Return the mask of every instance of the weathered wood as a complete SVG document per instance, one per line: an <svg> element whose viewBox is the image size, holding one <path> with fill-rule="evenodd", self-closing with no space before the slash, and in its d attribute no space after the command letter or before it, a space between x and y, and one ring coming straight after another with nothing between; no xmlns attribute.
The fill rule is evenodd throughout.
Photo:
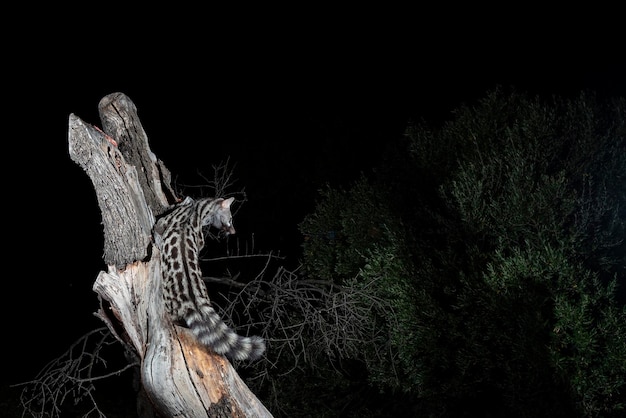
<svg viewBox="0 0 626 418"><path fill-rule="evenodd" d="M142 391L149 399L152 409L145 415L169 417L272 417L269 412L243 382L227 359L211 352L199 345L188 329L172 325L166 312L162 292L159 249L151 243L151 233L156 213L161 213L169 203L167 199L176 199L169 183L169 172L149 149L147 137L138 119L135 106L129 98L120 92L104 97L100 103L100 116L103 121L104 132L82 121L76 115L70 115L69 140L70 155L87 173L93 182L102 214L105 238L105 261L109 267L107 272L100 272L92 288L102 299L101 307L97 314L115 335L136 353L141 362Z"/></svg>
<svg viewBox="0 0 626 418"><path fill-rule="evenodd" d="M164 164L150 149L147 135L144 130L139 118L135 105L124 93L114 93L103 97L98 106L103 131L116 141L117 146L124 156L127 163L135 167L144 197L147 204L152 210L155 216L159 215L168 207L167 202L177 201L175 194L171 186L171 174Z"/></svg>
<svg viewBox="0 0 626 418"><path fill-rule="evenodd" d="M146 258L151 241L151 229L155 221L152 211L147 206L141 185L138 179L136 167L128 164L120 151L103 132L87 124L71 113L69 120L69 153L71 158L84 169L93 183L101 212L104 231L104 260L107 265L116 265L121 268L127 264Z"/></svg>

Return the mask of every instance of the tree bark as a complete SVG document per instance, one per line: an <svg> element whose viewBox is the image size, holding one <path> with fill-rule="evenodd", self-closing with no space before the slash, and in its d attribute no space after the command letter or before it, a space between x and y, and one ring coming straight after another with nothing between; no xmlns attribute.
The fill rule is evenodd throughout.
<svg viewBox="0 0 626 418"><path fill-rule="evenodd" d="M93 288L101 300L101 306L96 315L104 321L114 335L134 352L141 362L140 371L142 390L149 402L149 407L140 413L144 416L185 417L272 417L269 412L243 382L227 359L211 352L198 344L188 329L173 325L166 311L162 295L161 271L159 251L152 241L152 229L156 218L178 200L170 184L170 174L164 165L150 150L147 136L140 123L134 103L124 93L114 93L104 97L100 102L99 107L102 130L84 122L74 114L70 114L68 138L70 158L83 168L93 183L102 215L104 234L104 259L109 271L99 273Z"/></svg>

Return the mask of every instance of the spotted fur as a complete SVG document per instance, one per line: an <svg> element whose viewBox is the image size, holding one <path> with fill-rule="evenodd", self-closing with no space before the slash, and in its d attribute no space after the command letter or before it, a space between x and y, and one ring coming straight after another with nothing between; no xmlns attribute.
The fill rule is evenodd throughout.
<svg viewBox="0 0 626 418"><path fill-rule="evenodd" d="M162 258L162 267L164 282L164 294L167 309L174 321L181 321L189 327L199 342L217 353L236 360L256 360L265 352L265 341L257 336L248 337L240 336L223 321L211 305L199 263L199 252L204 245L204 236L203 227L213 227L227 234L235 234L230 207L234 198L210 198L195 200L188 198L159 220L155 229L159 236Z"/></svg>

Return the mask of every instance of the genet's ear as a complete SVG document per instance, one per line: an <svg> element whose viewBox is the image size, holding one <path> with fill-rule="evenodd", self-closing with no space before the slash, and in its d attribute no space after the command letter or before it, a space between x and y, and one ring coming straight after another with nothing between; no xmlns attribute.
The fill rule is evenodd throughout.
<svg viewBox="0 0 626 418"><path fill-rule="evenodd" d="M231 205L235 198L233 197L229 197L231 198L225 199L223 200L221 204L221 208L226 209L230 208Z"/></svg>

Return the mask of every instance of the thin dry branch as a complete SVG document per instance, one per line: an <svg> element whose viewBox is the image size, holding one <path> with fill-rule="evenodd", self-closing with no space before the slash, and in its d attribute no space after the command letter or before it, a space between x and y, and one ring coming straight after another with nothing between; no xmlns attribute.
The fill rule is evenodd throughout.
<svg viewBox="0 0 626 418"><path fill-rule="evenodd" d="M249 379L252 385L271 385L271 379L281 378L270 373L279 363L291 362L291 367L284 375L305 367L314 367L320 357L336 359L362 358L372 356L379 360L384 359L391 365L395 354L389 342L389 330L397 323L396 314L389 302L379 297L373 287L377 286L376 279L365 280L359 277L340 286L329 280L302 279L297 269L291 271L279 266L273 273L270 269L270 256L258 275L248 283L226 280L222 282L233 286L227 297L230 303L219 313L226 318L237 318L237 323L247 325L238 327L239 332L261 334L268 342L268 356L253 366L256 374ZM387 327L375 322L373 317L385 318ZM363 348L368 347L367 354Z"/></svg>
<svg viewBox="0 0 626 418"><path fill-rule="evenodd" d="M74 342L64 354L48 363L32 381L20 383L14 386L25 386L19 398L25 414L36 418L51 417L60 417L63 405L70 400L75 404L83 403L90 408L82 417L88 417L92 416L105 417L104 413L100 410L93 395L95 389L94 382L117 375L139 366L139 361L129 363L116 370L106 372L107 362L102 352L106 348L120 343L105 326L87 333Z"/></svg>
<svg viewBox="0 0 626 418"><path fill-rule="evenodd" d="M209 186L213 189L214 193L213 196L227 196L227 192L231 189L235 182L234 178L233 178L235 166L230 167L230 158L227 158L227 160L217 165L212 165L214 173L213 179L206 179Z"/></svg>
<svg viewBox="0 0 626 418"><path fill-rule="evenodd" d="M194 196L203 197L224 197L234 195L240 200L245 201L245 193L243 190L233 193L232 190L236 182L235 175L235 169L236 165L230 163L230 158L225 159L227 160L212 166L213 173L212 177L206 175L198 170L197 175L202 180L201 184L187 184L176 182L177 193L182 196L188 195L185 192L186 189L196 189L196 193L193 193Z"/></svg>

